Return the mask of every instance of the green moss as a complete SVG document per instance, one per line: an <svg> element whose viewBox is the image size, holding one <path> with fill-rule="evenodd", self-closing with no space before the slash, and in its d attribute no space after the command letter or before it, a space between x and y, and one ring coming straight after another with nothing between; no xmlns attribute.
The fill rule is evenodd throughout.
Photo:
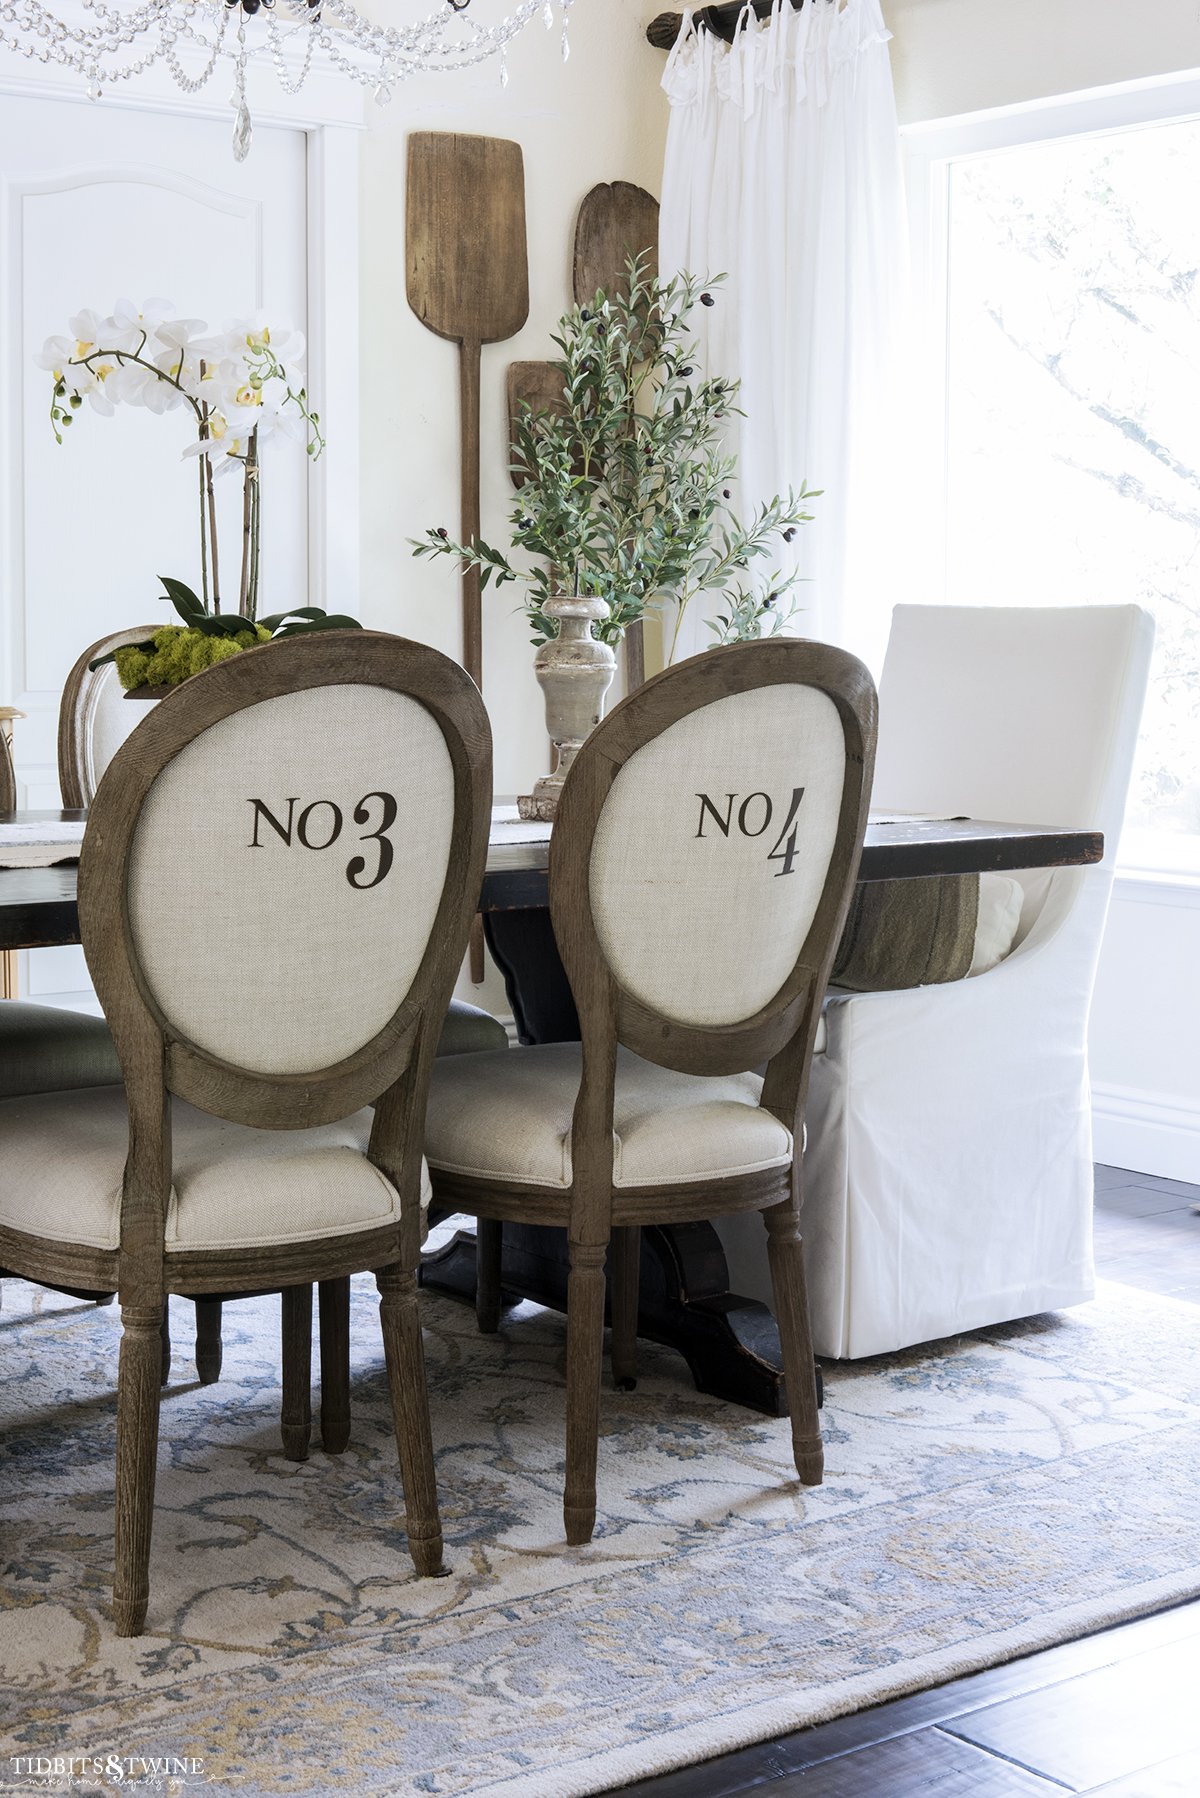
<svg viewBox="0 0 1200 1798"><path fill-rule="evenodd" d="M248 627L234 637L212 636L185 626L165 625L154 633L152 653L135 646L127 646L116 650L115 661L122 687L127 691L144 686L172 686L180 684L192 675L246 649L271 641L270 632L261 626Z"/></svg>

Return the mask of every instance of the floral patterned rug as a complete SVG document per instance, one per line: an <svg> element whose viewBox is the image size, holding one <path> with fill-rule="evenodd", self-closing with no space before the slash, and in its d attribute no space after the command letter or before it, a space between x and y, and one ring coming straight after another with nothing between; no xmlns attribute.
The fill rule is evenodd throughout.
<svg viewBox="0 0 1200 1798"><path fill-rule="evenodd" d="M227 1305L224 1375L214 1388L191 1384L191 1306L175 1301L176 1367L163 1407L148 1634L118 1641L108 1622L118 1315L5 1280L0 1325L0 1542L0 1791L108 1789L115 1783L225 1795L333 1793L556 1798L592 1793L979 1668L1200 1592L1200 1308L1110 1285L1093 1305L827 1373L825 1486L805 1491L790 1477L787 1425L696 1394L678 1358L643 1344L643 1378L633 1394L604 1393L599 1532L591 1547L569 1551L560 1540L564 1322L529 1306L509 1315L499 1338L479 1338L466 1307L426 1299L428 1345L449 1577L419 1582L406 1553L373 1284L355 1281L353 1442L345 1456L291 1464L278 1451L278 1300Z"/></svg>

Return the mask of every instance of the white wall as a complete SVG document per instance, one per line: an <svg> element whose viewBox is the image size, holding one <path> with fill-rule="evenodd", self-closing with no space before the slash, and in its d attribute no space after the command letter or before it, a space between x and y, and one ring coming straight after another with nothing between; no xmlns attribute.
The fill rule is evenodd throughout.
<svg viewBox="0 0 1200 1798"><path fill-rule="evenodd" d="M595 183L623 178L659 193L667 105L659 87L664 59L645 42L644 27L659 8L645 0L578 0L571 10L569 62L561 61L559 37L535 19L509 54L509 85L501 88L497 66L405 84L385 111L372 105L361 157L363 391L361 616L366 622L434 644L457 658L461 655L460 581L452 565L413 560L408 541L431 525L459 529L458 348L426 331L408 307L405 289L405 173L407 135L419 129L472 132L517 140L524 151L530 275L530 318L521 335L483 351L481 412L483 536L506 546L509 486L505 381L509 361L554 356L549 334L571 301L571 256L578 203ZM495 789L500 794L526 793L548 765L548 747L528 628L509 587L484 594L484 691L494 731ZM460 982L460 994L503 1015L509 1008L491 964L482 990Z"/></svg>
<svg viewBox="0 0 1200 1798"><path fill-rule="evenodd" d="M1194 884L1130 878L1116 882L1097 979L1090 1035L1096 1158L1111 1164L1200 1183L1200 980L1200 892Z"/></svg>
<svg viewBox="0 0 1200 1798"><path fill-rule="evenodd" d="M457 347L427 332L406 304L404 246L406 141L413 129L464 131L516 139L524 150L531 295L530 323L517 338L484 349L482 384L482 519L484 539L507 545L506 511L512 497L507 470L506 373L509 361L553 356L549 333L570 301L570 266L576 209L595 183L623 178L659 192L667 106L658 86L664 61L644 40L645 25L656 9L644 0L578 0L571 10L571 58L564 67L557 37L535 19L509 55L509 86L501 88L496 67L405 84L385 112L373 106L362 149L363 503L362 615L366 620L460 654L460 583L453 565L412 560L408 540L432 525L458 531L459 440ZM495 782L498 793L526 792L546 765L547 743L528 630L509 588L484 594L484 687L495 735Z"/></svg>
<svg viewBox="0 0 1200 1798"><path fill-rule="evenodd" d="M893 33L892 55L900 120L904 124L1069 93L1088 88L1200 66L1200 5L1197 0L883 0L884 12Z"/></svg>

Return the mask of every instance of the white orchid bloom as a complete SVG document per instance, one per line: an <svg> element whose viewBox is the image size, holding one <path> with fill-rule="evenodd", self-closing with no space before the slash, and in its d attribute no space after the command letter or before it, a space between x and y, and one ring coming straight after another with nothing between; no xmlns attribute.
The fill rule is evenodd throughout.
<svg viewBox="0 0 1200 1798"><path fill-rule="evenodd" d="M111 343L102 345L105 323L93 310L86 309L68 320L69 329L75 339L73 360L81 360L90 355L99 347L111 347Z"/></svg>
<svg viewBox="0 0 1200 1798"><path fill-rule="evenodd" d="M65 378L65 371L74 354L74 340L57 334L46 339L42 349L34 358L35 364L40 368L52 373L56 381Z"/></svg>
<svg viewBox="0 0 1200 1798"><path fill-rule="evenodd" d="M140 346L152 340L164 322L174 315L174 305L163 298L148 298L139 309L131 299L121 298L115 304L110 322L113 329L112 340L115 346L136 353Z"/></svg>

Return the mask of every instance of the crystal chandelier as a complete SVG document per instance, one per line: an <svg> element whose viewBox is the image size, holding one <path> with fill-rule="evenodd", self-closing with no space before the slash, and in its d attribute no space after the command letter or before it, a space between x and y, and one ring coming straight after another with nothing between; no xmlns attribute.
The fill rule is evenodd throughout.
<svg viewBox="0 0 1200 1798"><path fill-rule="evenodd" d="M561 20L562 59L568 57L568 13L573 0L522 0L495 23L481 22L471 0L438 0L429 13L407 25L380 26L363 16L349 0L145 0L124 8L99 0L79 0L61 16L41 0L0 0L0 46L31 60L64 66L87 80L89 98L100 99L104 86L128 81L161 63L184 93L202 90L223 61L233 66L234 156L243 161L251 147L252 127L246 96L246 74L251 65L269 60L285 93L298 94L316 57L372 92L379 105L390 100L392 87L412 74L458 70L499 56L501 82L507 84L506 47L539 12L550 30Z"/></svg>

